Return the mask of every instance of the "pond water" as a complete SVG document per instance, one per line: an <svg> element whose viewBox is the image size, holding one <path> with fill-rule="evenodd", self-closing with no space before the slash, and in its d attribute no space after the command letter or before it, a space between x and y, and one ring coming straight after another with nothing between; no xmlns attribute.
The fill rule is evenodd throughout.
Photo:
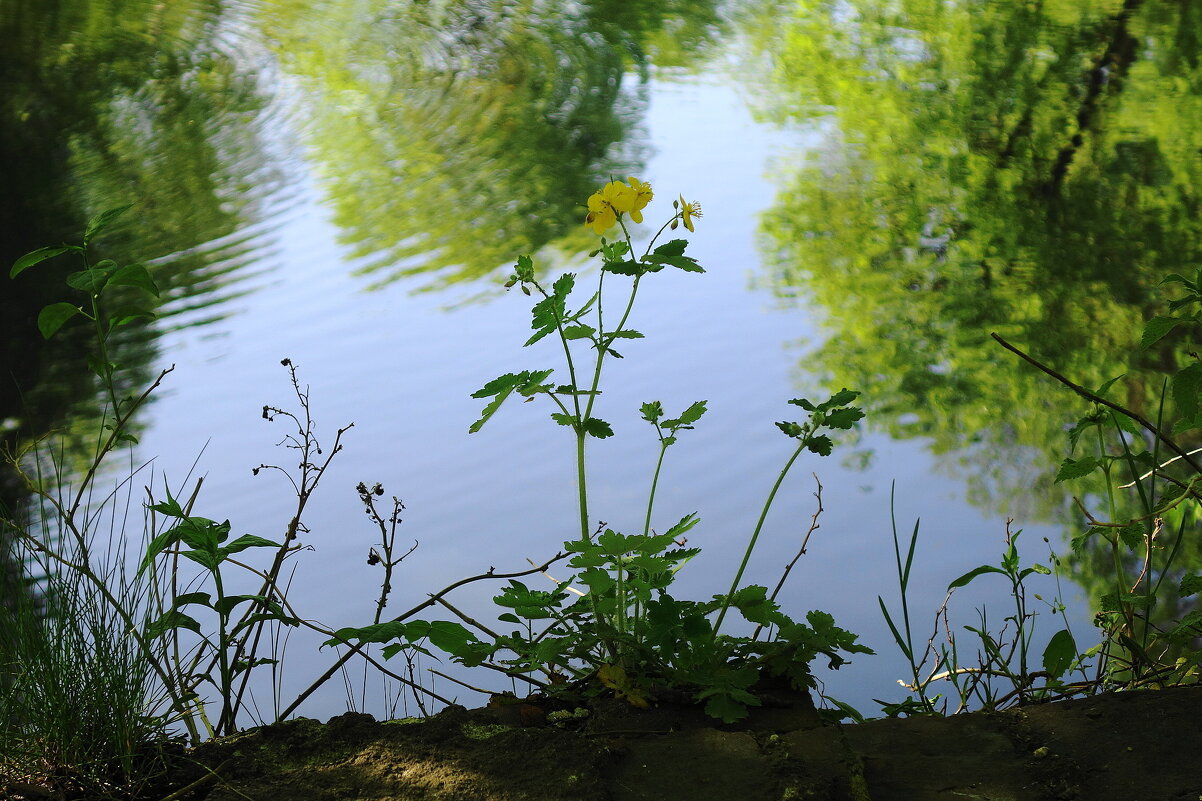
<svg viewBox="0 0 1202 801"><path fill-rule="evenodd" d="M532 252L541 270L595 280L582 203L608 176L638 175L656 188L647 223L665 220L678 193L704 208L688 248L708 272L666 271L647 280L630 324L645 333L608 366L600 412L618 436L589 442L590 509L615 530L638 528L655 455L655 433L637 417L639 403L659 398L671 412L706 398L710 412L670 451L657 502L657 528L695 510L703 520L689 540L704 550L681 574L681 596L703 598L726 588L770 485L792 449L772 423L797 417L787 399L849 387L863 391L868 419L827 458L807 457L788 479L751 565L750 581L773 585L816 511L814 472L823 485L821 524L780 598L788 612L823 608L881 654L820 675L828 693L871 712L874 698L899 700L906 670L878 610L877 595L896 605L889 495L903 536L922 518L911 605L924 637L950 580L1002 553L1008 517L1024 532L1026 560L1043 562L1077 532L1054 468L1067 453L1063 427L1088 410L990 341L996 330L1088 386L1139 367L1138 322L1156 307L1158 277L1196 265L1202 248L1196 187L1202 184L1199 21L1175 3L1050 2L1021 9L977 4L841 2L796 9L791 3L395 3L354 0L153 3L128 0L102 13L94 3L7 2L0 10L4 41L20 43L5 59L4 151L22 193L5 193L4 258L68 236L93 212L133 198L137 211L103 246L149 263L169 295L148 338L128 344L122 358L146 376L175 365L143 419L138 457L174 488L205 476L197 512L259 535L278 538L295 504L286 480L254 466L289 462L281 424L262 420L263 404L295 408L282 358L296 363L324 443L354 422L305 517L312 552L298 555L291 598L304 614L334 627L369 623L380 576L365 560L374 537L353 487L378 481L407 504L400 536L421 545L404 564L389 608L404 609L451 582L491 567L517 570L554 552L576 526L573 438L535 404L507 406L477 435L466 431L484 404L468 396L497 374L560 364L548 340L528 349L529 301L500 287L516 256ZM44 285L7 284L2 300L8 380L0 395L9 436L63 426L89 394L74 339L42 347L32 320L59 280L48 272ZM283 697L307 685L332 659L299 634L290 645ZM1074 561L1062 590L1080 642L1091 638L1088 570ZM1009 610L1002 587L982 580L958 600L960 622L975 623L973 606L987 602L996 621ZM316 696L300 713L323 718L345 708L341 684ZM464 608L483 615L493 588L466 593ZM1139 409L1153 390L1136 386L1127 399ZM1043 637L1061 627L1044 613ZM479 701L443 682L438 690Z"/></svg>

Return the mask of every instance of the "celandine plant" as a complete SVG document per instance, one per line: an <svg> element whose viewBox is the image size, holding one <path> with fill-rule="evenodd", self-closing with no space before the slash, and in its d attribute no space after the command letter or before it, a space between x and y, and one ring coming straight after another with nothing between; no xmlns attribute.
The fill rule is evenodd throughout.
<svg viewBox="0 0 1202 801"><path fill-rule="evenodd" d="M606 360L622 357L614 345L644 336L628 325L641 284L649 276L670 267L694 274L705 271L686 251L687 239L660 240L668 230L694 230L701 207L680 197L673 204L674 211L638 256L629 225L640 224L653 192L650 185L633 177L608 183L589 198L585 224L602 238L590 256L602 259L594 289L576 306L577 274L565 273L548 286L538 279L530 256L521 256L506 284L536 299L527 347L553 336L561 350L567 380L552 380L553 368L505 373L472 395L489 401L469 431L478 432L510 397L543 398L552 406L551 419L572 432L577 475L578 535L564 544L564 557L577 573L547 589L534 589L515 579L493 600L505 610L498 619L516 627L508 634L496 632L439 601L463 622L395 621L337 632L338 638L390 643L386 655L432 642L465 664L495 667L545 693L614 694L641 708L658 699L688 697L704 703L708 714L729 722L745 716L749 707L760 704L754 690L763 675L782 677L801 690L815 686L809 663L822 653L834 668L844 663L843 653L872 653L822 611L811 611L803 624L786 616L764 585L741 586L742 577L774 499L793 463L805 451L828 456L834 443L824 431L852 428L864 413L850 405L859 394L845 389L820 404L799 398L789 401L809 413L807 421L776 423L797 444L767 498L729 591L705 601L678 600L669 593L676 574L700 549L685 546L684 535L698 524L697 514L687 514L661 533L652 528L656 489L667 450L706 413L706 401L697 401L672 418L658 400L641 404L640 414L655 430L659 447L641 531L624 533L594 525L589 505L586 445L589 439L613 436L613 426L596 414ZM732 607L757 628L750 637L722 633L722 623ZM611 241L605 235L616 228L620 235Z"/></svg>

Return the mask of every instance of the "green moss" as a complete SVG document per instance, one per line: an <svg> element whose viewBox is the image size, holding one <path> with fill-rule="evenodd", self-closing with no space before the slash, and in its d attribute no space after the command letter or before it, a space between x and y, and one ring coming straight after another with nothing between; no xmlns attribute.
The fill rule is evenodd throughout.
<svg viewBox="0 0 1202 801"><path fill-rule="evenodd" d="M383 725L409 725L422 722L427 719L420 717L405 717L405 718L383 721Z"/></svg>
<svg viewBox="0 0 1202 801"><path fill-rule="evenodd" d="M507 730L510 728L500 724L488 724L464 723L461 728L463 735L474 740L485 740L490 738Z"/></svg>

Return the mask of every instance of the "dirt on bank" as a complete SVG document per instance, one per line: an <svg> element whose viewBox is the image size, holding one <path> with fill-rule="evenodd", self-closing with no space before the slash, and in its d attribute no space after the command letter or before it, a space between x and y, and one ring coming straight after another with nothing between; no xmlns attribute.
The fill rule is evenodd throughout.
<svg viewBox="0 0 1202 801"><path fill-rule="evenodd" d="M611 700L588 710L551 710L522 703L472 711L455 707L424 721L377 722L367 715L346 713L323 724L304 718L258 729L196 748L173 778L172 801L330 801L337 799L400 799L418 801L775 801L810 799L814 801L1047 801L1199 801L1202 797L1202 686L1123 693L1011 710L954 717L881 720L859 725L823 725L807 698L758 710L745 725L722 726L689 708L634 710Z"/></svg>

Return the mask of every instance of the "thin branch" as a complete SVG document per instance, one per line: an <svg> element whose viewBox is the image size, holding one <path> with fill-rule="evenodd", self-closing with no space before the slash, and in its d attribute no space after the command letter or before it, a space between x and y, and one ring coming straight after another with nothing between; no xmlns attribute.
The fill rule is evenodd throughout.
<svg viewBox="0 0 1202 801"><path fill-rule="evenodd" d="M462 612L443 598L439 597L436 601L455 615L468 624L475 627L490 636L495 640L501 638L498 634L469 616Z"/></svg>
<svg viewBox="0 0 1202 801"><path fill-rule="evenodd" d="M541 565L528 570L505 574L498 574L492 567L488 572L465 578L453 583L416 606L393 618L388 622L400 622L437 603L440 598L459 587L481 580L517 578L544 571L552 564L566 558L570 555L561 551ZM339 670L344 664L365 647L367 643L361 642L353 646L305 690L278 716L278 720L283 720Z"/></svg>
<svg viewBox="0 0 1202 801"><path fill-rule="evenodd" d="M1137 413L1105 399L1077 384L1012 345L995 333L991 333L991 337L1004 347L1046 374L1068 387L1081 396L1093 402L1111 409L1133 420L1152 434L1182 459L1197 473L1202 473L1202 466L1192 458L1190 453L1185 451L1155 425Z"/></svg>
<svg viewBox="0 0 1202 801"><path fill-rule="evenodd" d="M798 552L786 566L775 588L769 597L768 601L775 601L793 568L802 556L806 554L808 542L812 533L820 527L818 520L824 509L822 502L822 485L815 472L811 473L817 485L815 496L817 500L817 508L812 516L810 525L804 536ZM751 636L753 641L757 640L764 626L759 623Z"/></svg>
<svg viewBox="0 0 1202 801"><path fill-rule="evenodd" d="M490 696L496 693L494 691L476 687L452 676L430 668L428 672L441 677L475 692Z"/></svg>

